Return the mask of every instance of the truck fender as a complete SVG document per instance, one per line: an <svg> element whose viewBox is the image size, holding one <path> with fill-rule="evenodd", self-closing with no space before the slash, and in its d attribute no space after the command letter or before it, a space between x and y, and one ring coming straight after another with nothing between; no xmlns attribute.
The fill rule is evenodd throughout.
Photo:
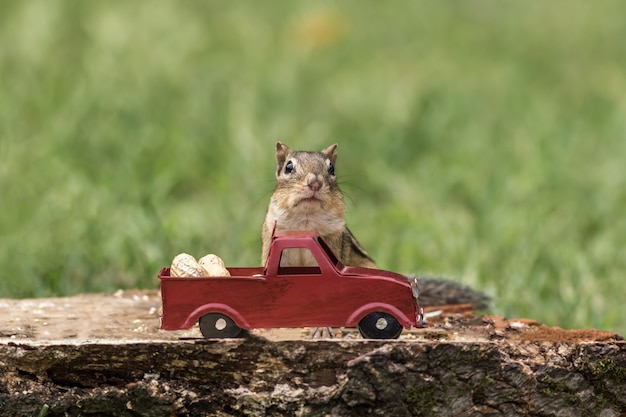
<svg viewBox="0 0 626 417"><path fill-rule="evenodd" d="M382 303L368 303L355 310L349 317L345 325L350 327L357 326L361 319L362 319L367 315L374 312L384 312L393 315L403 327L408 328L415 324L412 320L407 317L403 312L393 305Z"/></svg>
<svg viewBox="0 0 626 417"><path fill-rule="evenodd" d="M199 307L190 314L182 327L185 328L191 328L203 315L211 313L220 313L226 315L232 319L240 328L249 329L251 328L248 322L242 317L240 313L228 305L220 303L209 303Z"/></svg>

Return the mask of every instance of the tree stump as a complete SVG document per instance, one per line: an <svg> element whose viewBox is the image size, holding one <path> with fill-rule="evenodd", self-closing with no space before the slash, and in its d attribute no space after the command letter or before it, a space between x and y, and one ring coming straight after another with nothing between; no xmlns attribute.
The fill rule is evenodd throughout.
<svg viewBox="0 0 626 417"><path fill-rule="evenodd" d="M373 341L361 339L353 329L342 329L342 339L308 341L302 329L257 331L240 340L202 340L197 329L186 332L166 332L158 329L159 296L157 292L119 292L113 295L85 295L65 298L28 300L0 300L0 411L6 416L36 416L41 412L51 416L211 416L348 416L353 415L410 416L532 415L541 416L618 416L626 414L626 343L616 333L552 328L529 320L508 320L492 316L475 317L461 307L443 308L442 313L431 319L429 329L405 331L399 340Z"/></svg>

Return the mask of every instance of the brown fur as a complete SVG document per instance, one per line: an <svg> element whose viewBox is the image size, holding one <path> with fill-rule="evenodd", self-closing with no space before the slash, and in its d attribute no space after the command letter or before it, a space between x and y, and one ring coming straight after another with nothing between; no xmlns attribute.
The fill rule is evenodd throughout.
<svg viewBox="0 0 626 417"><path fill-rule="evenodd" d="M346 265L376 268L376 264L359 244L347 227L345 221L345 207L342 194L333 171L338 156L334 154L337 144L330 146L320 152L294 151L280 141L276 143L276 177L277 181L276 188L271 198L262 231L263 248L262 263L266 263L274 224L277 231L296 230L314 230L318 232L341 261ZM294 249L289 252L286 258L281 261L286 266L310 265L313 261L304 251ZM285 172L289 163L290 172Z"/></svg>

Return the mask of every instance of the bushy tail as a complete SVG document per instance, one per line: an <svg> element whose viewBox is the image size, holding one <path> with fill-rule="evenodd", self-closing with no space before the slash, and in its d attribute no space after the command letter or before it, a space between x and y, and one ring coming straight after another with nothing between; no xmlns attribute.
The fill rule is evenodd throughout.
<svg viewBox="0 0 626 417"><path fill-rule="evenodd" d="M433 306L457 304L471 304L475 310L487 310L489 306L490 297L483 293L475 290L468 286L440 277L427 277L419 276L418 287L420 292L419 299L420 306Z"/></svg>

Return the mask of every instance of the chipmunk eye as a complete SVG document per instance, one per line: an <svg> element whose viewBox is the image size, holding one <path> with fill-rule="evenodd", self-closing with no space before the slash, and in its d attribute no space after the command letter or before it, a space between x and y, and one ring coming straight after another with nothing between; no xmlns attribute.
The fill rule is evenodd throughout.
<svg viewBox="0 0 626 417"><path fill-rule="evenodd" d="M285 166L285 171L283 171L287 174L289 174L293 173L294 170L294 166L292 161L288 161L286 165Z"/></svg>
<svg viewBox="0 0 626 417"><path fill-rule="evenodd" d="M331 163L330 162L328 169L328 171L329 175L334 176L335 174L335 169L333 164Z"/></svg>

